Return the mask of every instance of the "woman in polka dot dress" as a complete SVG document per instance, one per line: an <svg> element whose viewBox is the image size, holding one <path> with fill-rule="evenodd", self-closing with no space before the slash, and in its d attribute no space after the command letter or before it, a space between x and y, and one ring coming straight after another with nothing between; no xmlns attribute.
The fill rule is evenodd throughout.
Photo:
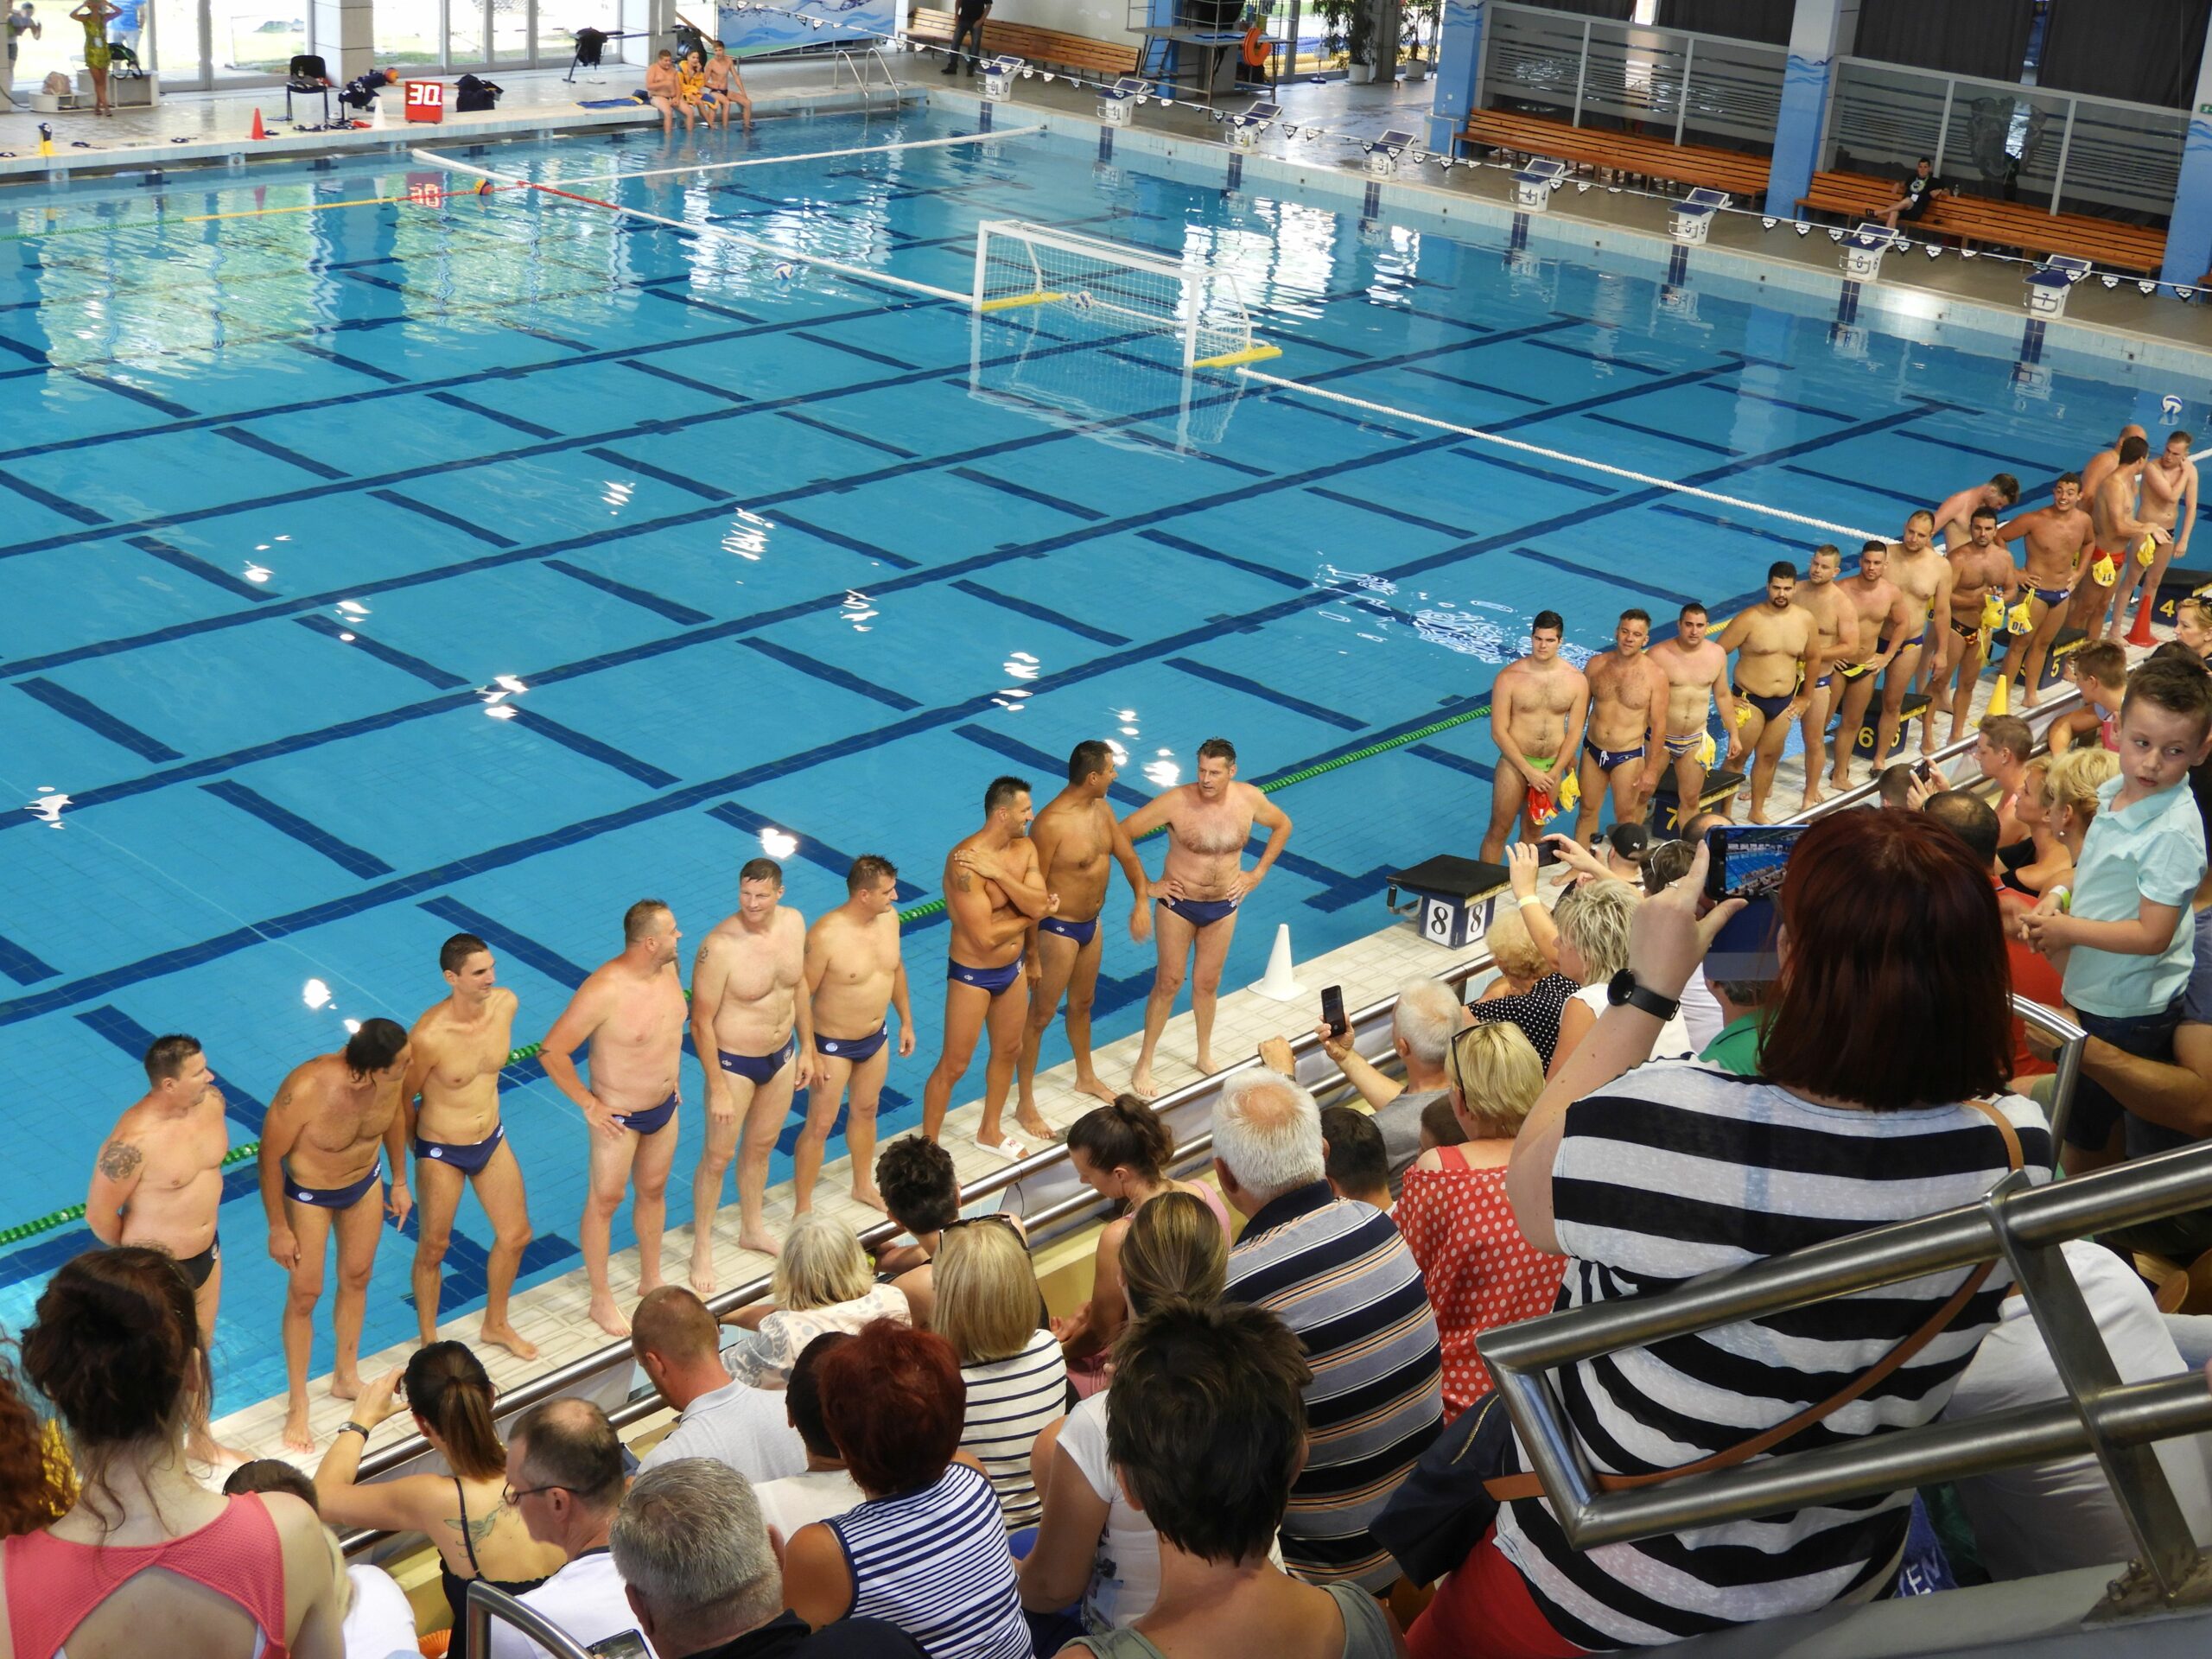
<svg viewBox="0 0 2212 1659"><path fill-rule="evenodd" d="M1475 1346L1481 1332L1554 1310L1565 1258L1537 1253L1522 1235L1505 1198L1505 1175L1516 1135L1544 1086L1544 1068L1527 1036L1513 1023L1470 1027L1457 1034L1445 1056L1452 1114L1470 1138L1464 1144L1427 1150L1407 1172L1395 1217L1423 1274L1441 1340L1443 1404L1447 1421L1491 1391L1491 1380Z"/></svg>

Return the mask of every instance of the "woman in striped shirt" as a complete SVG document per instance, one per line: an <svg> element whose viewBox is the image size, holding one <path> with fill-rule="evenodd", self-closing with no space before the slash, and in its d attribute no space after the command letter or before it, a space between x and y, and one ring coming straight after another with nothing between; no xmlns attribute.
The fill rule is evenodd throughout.
<svg viewBox="0 0 2212 1659"><path fill-rule="evenodd" d="M994 1491L974 1459L959 1449L964 1390L954 1351L942 1337L881 1319L823 1356L817 1368L823 1425L867 1500L840 1516L800 1528L784 1551L784 1588L787 1605L816 1630L845 1618L876 1618L899 1626L936 1659L1031 1659L1032 1641L1019 1604L1014 1567Z"/></svg>
<svg viewBox="0 0 2212 1659"><path fill-rule="evenodd" d="M1663 1293L1696 1276L1979 1200L2013 1165L2048 1174L2050 1138L2035 1106L2004 1092L2012 1056L2007 967L1990 877L1960 837L1918 813L1860 811L1815 823L1796 844L1781 890L1781 972L1761 1046L1762 1076L1741 1078L1688 1062L1641 1064L1734 901L1697 918L1708 854L1700 845L1688 875L1638 907L1629 939L1627 984L1551 1080L1518 1137L1505 1184L1515 1217L1534 1248L1567 1255L1563 1308ZM1904 1556L1910 1491L1588 1549L1569 1546L1546 1499L1514 1499L1408 1635L1415 1659L1519 1659L1662 1643L1885 1594ZM1966 1274L1948 1272L1586 1361L1555 1374L1568 1424L1600 1472L1658 1473L1727 1451L1830 1396L1904 1344L1961 1287ZM1933 1420L1998 1311L2011 1276L2001 1261L1945 1328L1891 1375L1780 1445L1793 1453ZM1529 1466L1516 1445L1508 1469Z"/></svg>
<svg viewBox="0 0 2212 1659"><path fill-rule="evenodd" d="M1040 1294L1022 1235L1008 1217L994 1214L946 1227L935 1262L935 1303L932 1328L954 1345L966 1389L965 1418L959 1445L981 1462L999 1497L1008 1533L1037 1524L1042 1508L1031 1475L1031 1454L1039 1432L1065 1415L1067 1395L1066 1369L1058 1341L1049 1329L1037 1328Z"/></svg>

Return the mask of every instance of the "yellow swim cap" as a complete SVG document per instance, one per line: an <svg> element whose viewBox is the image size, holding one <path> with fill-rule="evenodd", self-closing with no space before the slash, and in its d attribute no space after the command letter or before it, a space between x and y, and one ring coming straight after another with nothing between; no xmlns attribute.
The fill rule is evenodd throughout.
<svg viewBox="0 0 2212 1659"><path fill-rule="evenodd" d="M2117 574L2116 568L2110 555L2101 551L2090 567L2090 575L2098 585L2109 588L2115 584Z"/></svg>
<svg viewBox="0 0 2212 1659"><path fill-rule="evenodd" d="M2158 543L2155 537L2146 534L2139 543L2136 549L2136 556L2139 564L2147 567L2154 563L2158 550Z"/></svg>
<svg viewBox="0 0 2212 1659"><path fill-rule="evenodd" d="M1985 629L1994 628L2003 625L2005 614L2004 602L2000 594L1993 590L1986 593L1980 625Z"/></svg>
<svg viewBox="0 0 2212 1659"><path fill-rule="evenodd" d="M2023 598L2006 614L2006 626L2009 632L2015 634L2026 634L2032 632L2034 625L2031 601Z"/></svg>

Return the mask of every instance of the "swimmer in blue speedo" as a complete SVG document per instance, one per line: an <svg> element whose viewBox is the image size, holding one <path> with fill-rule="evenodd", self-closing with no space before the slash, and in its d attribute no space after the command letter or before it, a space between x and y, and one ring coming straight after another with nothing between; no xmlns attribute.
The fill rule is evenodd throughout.
<svg viewBox="0 0 2212 1659"><path fill-rule="evenodd" d="M1003 1132L1001 1114L1022 1044L1028 1007L1028 988L1024 977L1024 938L1033 923L1055 913L1058 903L1046 889L1035 846L1026 836L1033 814L1030 785L1021 779L1002 776L992 781L984 797L985 824L955 846L946 858L943 878L950 927L943 1050L923 1090L923 1134L936 1141L957 1085L967 1070L980 1034L989 1033L985 1091L976 1142L981 1148L1014 1160L1027 1155L1027 1147Z"/></svg>
<svg viewBox="0 0 2212 1659"><path fill-rule="evenodd" d="M1196 1064L1201 1074L1216 1071L1210 1043L1220 979L1234 931L1236 907L1275 863L1291 835L1292 820L1256 787L1236 781L1236 751L1227 740L1214 736L1198 746L1195 781L1170 787L1125 821L1122 827L1132 842L1164 826L1169 841L1161 880L1149 885L1149 895L1158 901L1155 920L1156 972L1146 1009L1142 1046L1131 1078L1130 1091L1148 1101L1158 1093L1151 1073L1155 1052L1184 977L1186 957L1192 958L1192 1002L1196 1030ZM1242 868L1242 854L1256 823L1270 830L1266 848L1249 871Z"/></svg>

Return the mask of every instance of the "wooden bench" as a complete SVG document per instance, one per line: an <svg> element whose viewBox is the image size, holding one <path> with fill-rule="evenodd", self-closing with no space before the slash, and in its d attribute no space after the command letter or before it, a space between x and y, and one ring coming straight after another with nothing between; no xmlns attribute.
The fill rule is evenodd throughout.
<svg viewBox="0 0 2212 1659"><path fill-rule="evenodd" d="M1016 22L986 20L982 30L984 50L988 55L1012 54L1030 62L1117 75L1135 73L1141 54L1135 43L1107 41ZM949 46L954 37L955 13L918 9L911 11L906 33L911 39Z"/></svg>
<svg viewBox="0 0 2212 1659"><path fill-rule="evenodd" d="M1916 220L1900 220L1899 230L1916 238L1929 233L1951 236L1964 244L2016 248L2028 253L2070 255L2089 259L2100 266L2152 274L2164 264L2166 232L2083 214L2052 213L2031 204L1999 201L1975 195L1946 195L1934 201ZM1853 223L1871 217L1900 194L1902 181L1834 170L1815 174L1809 194L1796 201L1798 211L1831 213Z"/></svg>
<svg viewBox="0 0 2212 1659"><path fill-rule="evenodd" d="M1462 142L1527 156L1547 157L1580 166L1606 168L1649 180L1726 190L1739 204L1754 205L1764 200L1770 172L1766 157L1706 146L1673 143L1670 139L1621 131L1576 126L1552 118L1491 110L1475 111L1460 136Z"/></svg>

